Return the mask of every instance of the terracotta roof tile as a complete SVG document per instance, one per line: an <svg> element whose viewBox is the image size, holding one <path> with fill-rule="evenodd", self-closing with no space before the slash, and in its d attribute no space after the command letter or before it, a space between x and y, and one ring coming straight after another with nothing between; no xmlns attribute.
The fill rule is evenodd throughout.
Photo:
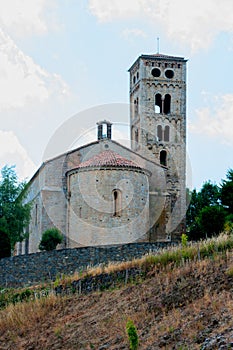
<svg viewBox="0 0 233 350"><path fill-rule="evenodd" d="M79 164L78 168L93 167L114 166L121 167L129 167L140 168L137 164L132 161L125 158L114 152L110 150L106 150L99 154L94 156L88 160L83 162Z"/></svg>

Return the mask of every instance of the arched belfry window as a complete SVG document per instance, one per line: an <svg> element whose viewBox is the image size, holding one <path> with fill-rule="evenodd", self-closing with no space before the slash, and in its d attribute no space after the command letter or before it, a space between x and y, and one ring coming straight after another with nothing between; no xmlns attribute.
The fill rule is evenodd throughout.
<svg viewBox="0 0 233 350"><path fill-rule="evenodd" d="M121 191L117 189L114 189L113 192L113 216L121 216L122 206L122 200Z"/></svg>
<svg viewBox="0 0 233 350"><path fill-rule="evenodd" d="M163 126L159 125L157 127L157 135L158 141L162 141L163 137L162 132L162 127Z"/></svg>
<svg viewBox="0 0 233 350"><path fill-rule="evenodd" d="M161 150L160 153L160 164L166 166L167 166L167 151L165 150Z"/></svg>
<svg viewBox="0 0 233 350"><path fill-rule="evenodd" d="M169 114L171 110L171 96L168 94L166 94L164 100L164 114Z"/></svg>
<svg viewBox="0 0 233 350"><path fill-rule="evenodd" d="M104 121L98 122L97 125L98 125L97 134L98 140L102 140L108 138L106 139L111 139L111 133L112 123L109 122L105 120Z"/></svg>
<svg viewBox="0 0 233 350"><path fill-rule="evenodd" d="M155 95L155 113L162 113L162 98L161 93L160 95L159 93Z"/></svg>
<svg viewBox="0 0 233 350"><path fill-rule="evenodd" d="M139 101L138 96L134 101L134 113L136 117L138 113L138 105Z"/></svg>
<svg viewBox="0 0 233 350"><path fill-rule="evenodd" d="M102 130L102 134L103 138L107 138L107 124L105 123L103 123Z"/></svg>
<svg viewBox="0 0 233 350"><path fill-rule="evenodd" d="M170 129L168 125L166 127L165 125L164 134L164 141L169 142L170 136Z"/></svg>

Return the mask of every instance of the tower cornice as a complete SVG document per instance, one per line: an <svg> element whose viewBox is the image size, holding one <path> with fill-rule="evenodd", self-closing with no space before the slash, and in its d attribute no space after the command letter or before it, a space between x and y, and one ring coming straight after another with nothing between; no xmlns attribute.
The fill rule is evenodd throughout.
<svg viewBox="0 0 233 350"><path fill-rule="evenodd" d="M129 73L135 66L135 65L139 63L140 59L144 59L156 61L168 61L172 62L173 61L185 63L189 60L183 57L173 56L162 54L156 53L158 54L144 54L140 55L137 59L128 70Z"/></svg>

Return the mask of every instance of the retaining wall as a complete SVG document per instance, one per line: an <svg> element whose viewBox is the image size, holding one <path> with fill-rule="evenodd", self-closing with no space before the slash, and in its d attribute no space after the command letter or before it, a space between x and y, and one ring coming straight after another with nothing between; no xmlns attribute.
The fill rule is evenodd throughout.
<svg viewBox="0 0 233 350"><path fill-rule="evenodd" d="M134 258L139 258L148 253L155 253L159 250L172 245L170 242L144 243L133 243L121 245L107 246L87 247L68 249L57 250L46 252L35 253L27 255L22 255L6 258L0 260L0 287L14 287L26 285L31 285L55 280L57 276L61 276L62 274L69 275L84 269L88 266L94 266L101 263L106 264L109 262L118 262L130 260Z"/></svg>

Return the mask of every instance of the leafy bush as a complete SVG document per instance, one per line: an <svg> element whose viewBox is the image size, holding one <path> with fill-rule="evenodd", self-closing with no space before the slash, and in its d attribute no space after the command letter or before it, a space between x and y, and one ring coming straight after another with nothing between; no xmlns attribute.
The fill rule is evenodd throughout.
<svg viewBox="0 0 233 350"><path fill-rule="evenodd" d="M132 320L129 320L126 325L126 329L130 345L130 350L137 350L138 348L138 337L137 330Z"/></svg>
<svg viewBox="0 0 233 350"><path fill-rule="evenodd" d="M181 241L183 249L185 247L187 247L188 241L188 237L184 232L181 236Z"/></svg>
<svg viewBox="0 0 233 350"><path fill-rule="evenodd" d="M0 289L0 310L8 306L6 305L12 304L10 303L14 304L25 301L33 300L34 298L34 291L30 289L25 289L19 290L11 288L8 289L6 288L2 289Z"/></svg>
<svg viewBox="0 0 233 350"><path fill-rule="evenodd" d="M42 238L40 243L39 245L39 249L48 251L56 249L57 245L61 243L63 239L63 237L60 231L56 228L49 228L51 229L47 229L42 235Z"/></svg>

